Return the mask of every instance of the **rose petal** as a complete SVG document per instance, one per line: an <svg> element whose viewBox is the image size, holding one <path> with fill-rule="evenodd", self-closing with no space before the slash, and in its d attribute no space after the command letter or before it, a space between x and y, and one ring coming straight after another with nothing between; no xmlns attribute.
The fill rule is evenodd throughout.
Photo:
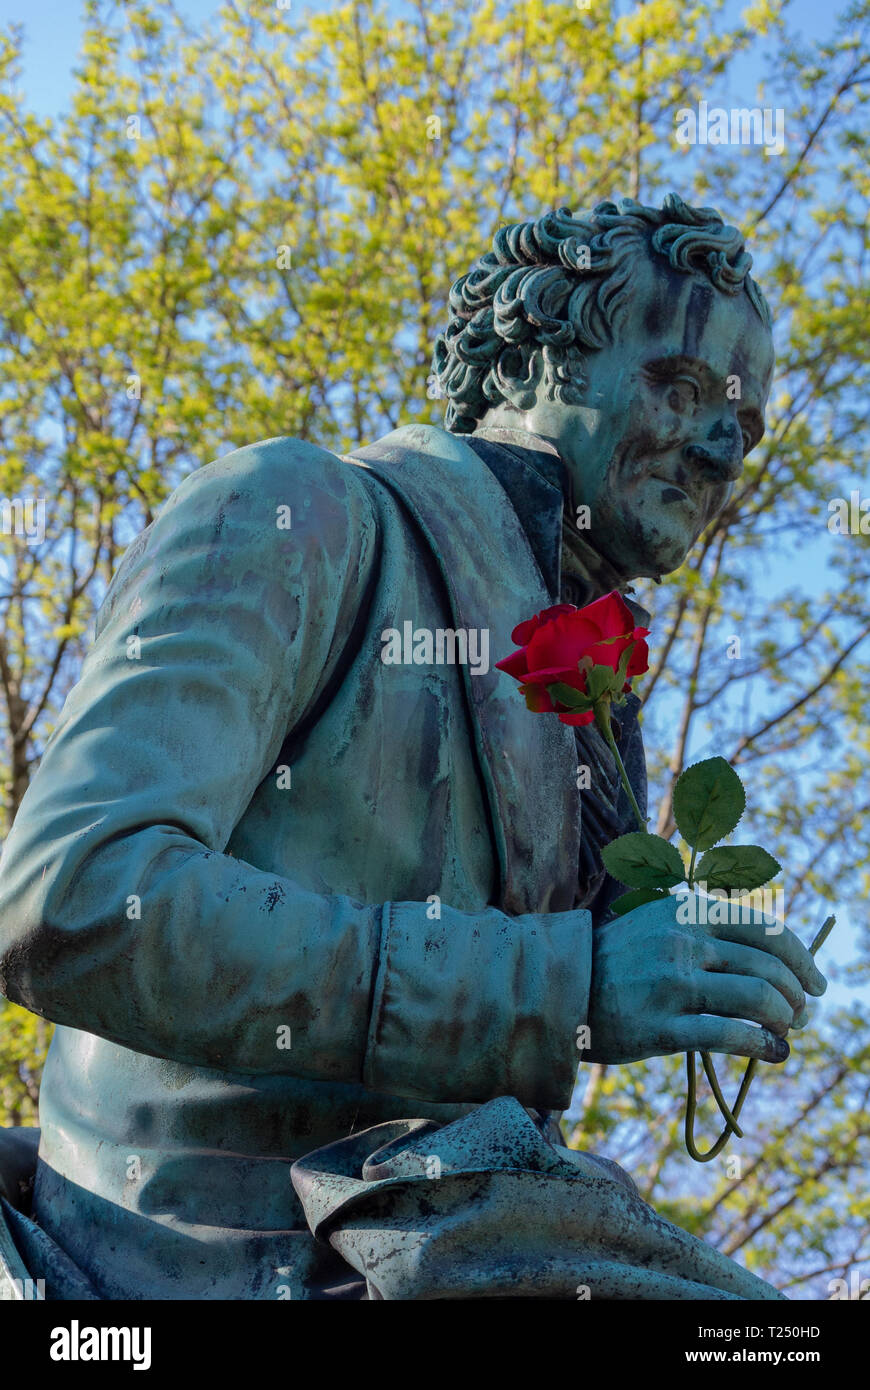
<svg viewBox="0 0 870 1390"><path fill-rule="evenodd" d="M496 668L504 671L517 680L523 680L527 673L527 662L525 650L517 650L502 660L495 663Z"/></svg>
<svg viewBox="0 0 870 1390"><path fill-rule="evenodd" d="M525 678L526 682L546 686L559 682L565 683L582 692L586 690L586 675L575 667L562 668L555 667L553 668L542 668L528 673Z"/></svg>
<svg viewBox="0 0 870 1390"><path fill-rule="evenodd" d="M567 725L574 726L584 726L594 722L594 714L591 710L586 712L559 713L558 717L561 722Z"/></svg>
<svg viewBox="0 0 870 1390"><path fill-rule="evenodd" d="M629 680L633 677L644 673L649 670L649 652L648 647L642 636L637 636L638 633L643 633L647 631L643 629L635 629L635 647L628 662L627 673Z"/></svg>
<svg viewBox="0 0 870 1390"><path fill-rule="evenodd" d="M542 611L533 617L519 624L512 632L511 636L513 641L519 646L526 646L537 629L548 622L565 613L577 611L575 605L567 604L559 604Z"/></svg>
<svg viewBox="0 0 870 1390"><path fill-rule="evenodd" d="M548 713L555 712L554 705L545 687L524 684L519 688L525 699L528 710L537 713Z"/></svg>
<svg viewBox="0 0 870 1390"><path fill-rule="evenodd" d="M530 668L574 666L590 647L602 639L596 625L587 621L579 609L573 613L560 616L552 622L538 629L533 635L527 649L527 660Z"/></svg>
<svg viewBox="0 0 870 1390"><path fill-rule="evenodd" d="M614 590L580 610L587 619L593 622L599 627L602 637L614 637L631 631L634 627L634 618L618 591Z"/></svg>
<svg viewBox="0 0 870 1390"><path fill-rule="evenodd" d="M595 665L602 665L614 671L618 668L620 658L632 639L628 636L623 636L609 642L603 642L589 648L585 655L589 656Z"/></svg>

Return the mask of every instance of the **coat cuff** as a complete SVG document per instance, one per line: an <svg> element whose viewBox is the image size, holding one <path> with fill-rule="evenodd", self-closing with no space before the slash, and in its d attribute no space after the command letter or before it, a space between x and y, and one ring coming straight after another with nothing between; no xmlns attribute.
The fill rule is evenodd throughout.
<svg viewBox="0 0 870 1390"><path fill-rule="evenodd" d="M587 1019L591 971L592 919L588 910L509 916L495 909L469 914L442 905L440 920L428 920L433 907L424 903L387 903L384 908L381 944L375 979L363 1077L367 1088L434 1102L485 1102L500 1095L512 1095L526 1107L561 1110L569 1105L577 1069L576 1029Z"/></svg>

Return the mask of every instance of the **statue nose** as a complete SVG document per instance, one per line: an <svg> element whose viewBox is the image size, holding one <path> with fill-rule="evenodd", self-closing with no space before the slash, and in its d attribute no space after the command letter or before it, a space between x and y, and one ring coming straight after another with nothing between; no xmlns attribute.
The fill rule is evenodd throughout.
<svg viewBox="0 0 870 1390"><path fill-rule="evenodd" d="M706 443L691 443L684 448L684 457L703 472L717 480L734 481L740 476L743 470L742 455L737 445L736 438L728 434L714 444Z"/></svg>

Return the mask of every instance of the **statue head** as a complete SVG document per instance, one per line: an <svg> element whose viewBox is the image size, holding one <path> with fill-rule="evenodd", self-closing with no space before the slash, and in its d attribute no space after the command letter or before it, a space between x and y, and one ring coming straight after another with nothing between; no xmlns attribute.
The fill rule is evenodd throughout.
<svg viewBox="0 0 870 1390"><path fill-rule="evenodd" d="M725 505L742 470L744 457L760 441L774 364L770 314L760 289L749 276L751 261L739 233L710 208L692 208L670 193L659 210L627 200L600 203L588 214L559 209L535 221L499 228L490 250L451 288L450 323L436 343L432 368L447 399L446 428L461 434L494 425L520 428L555 444L568 470L573 506L589 508L587 538L626 580L678 569L702 531Z"/></svg>

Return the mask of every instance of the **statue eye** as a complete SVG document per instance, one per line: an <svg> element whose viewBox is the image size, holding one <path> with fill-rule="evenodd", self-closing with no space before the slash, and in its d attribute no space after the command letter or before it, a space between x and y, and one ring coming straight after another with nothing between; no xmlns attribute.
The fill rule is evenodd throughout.
<svg viewBox="0 0 870 1390"><path fill-rule="evenodd" d="M694 408L700 397L700 391L697 383L693 378L686 376L678 376L669 382L667 388L667 401L670 408L679 413Z"/></svg>

